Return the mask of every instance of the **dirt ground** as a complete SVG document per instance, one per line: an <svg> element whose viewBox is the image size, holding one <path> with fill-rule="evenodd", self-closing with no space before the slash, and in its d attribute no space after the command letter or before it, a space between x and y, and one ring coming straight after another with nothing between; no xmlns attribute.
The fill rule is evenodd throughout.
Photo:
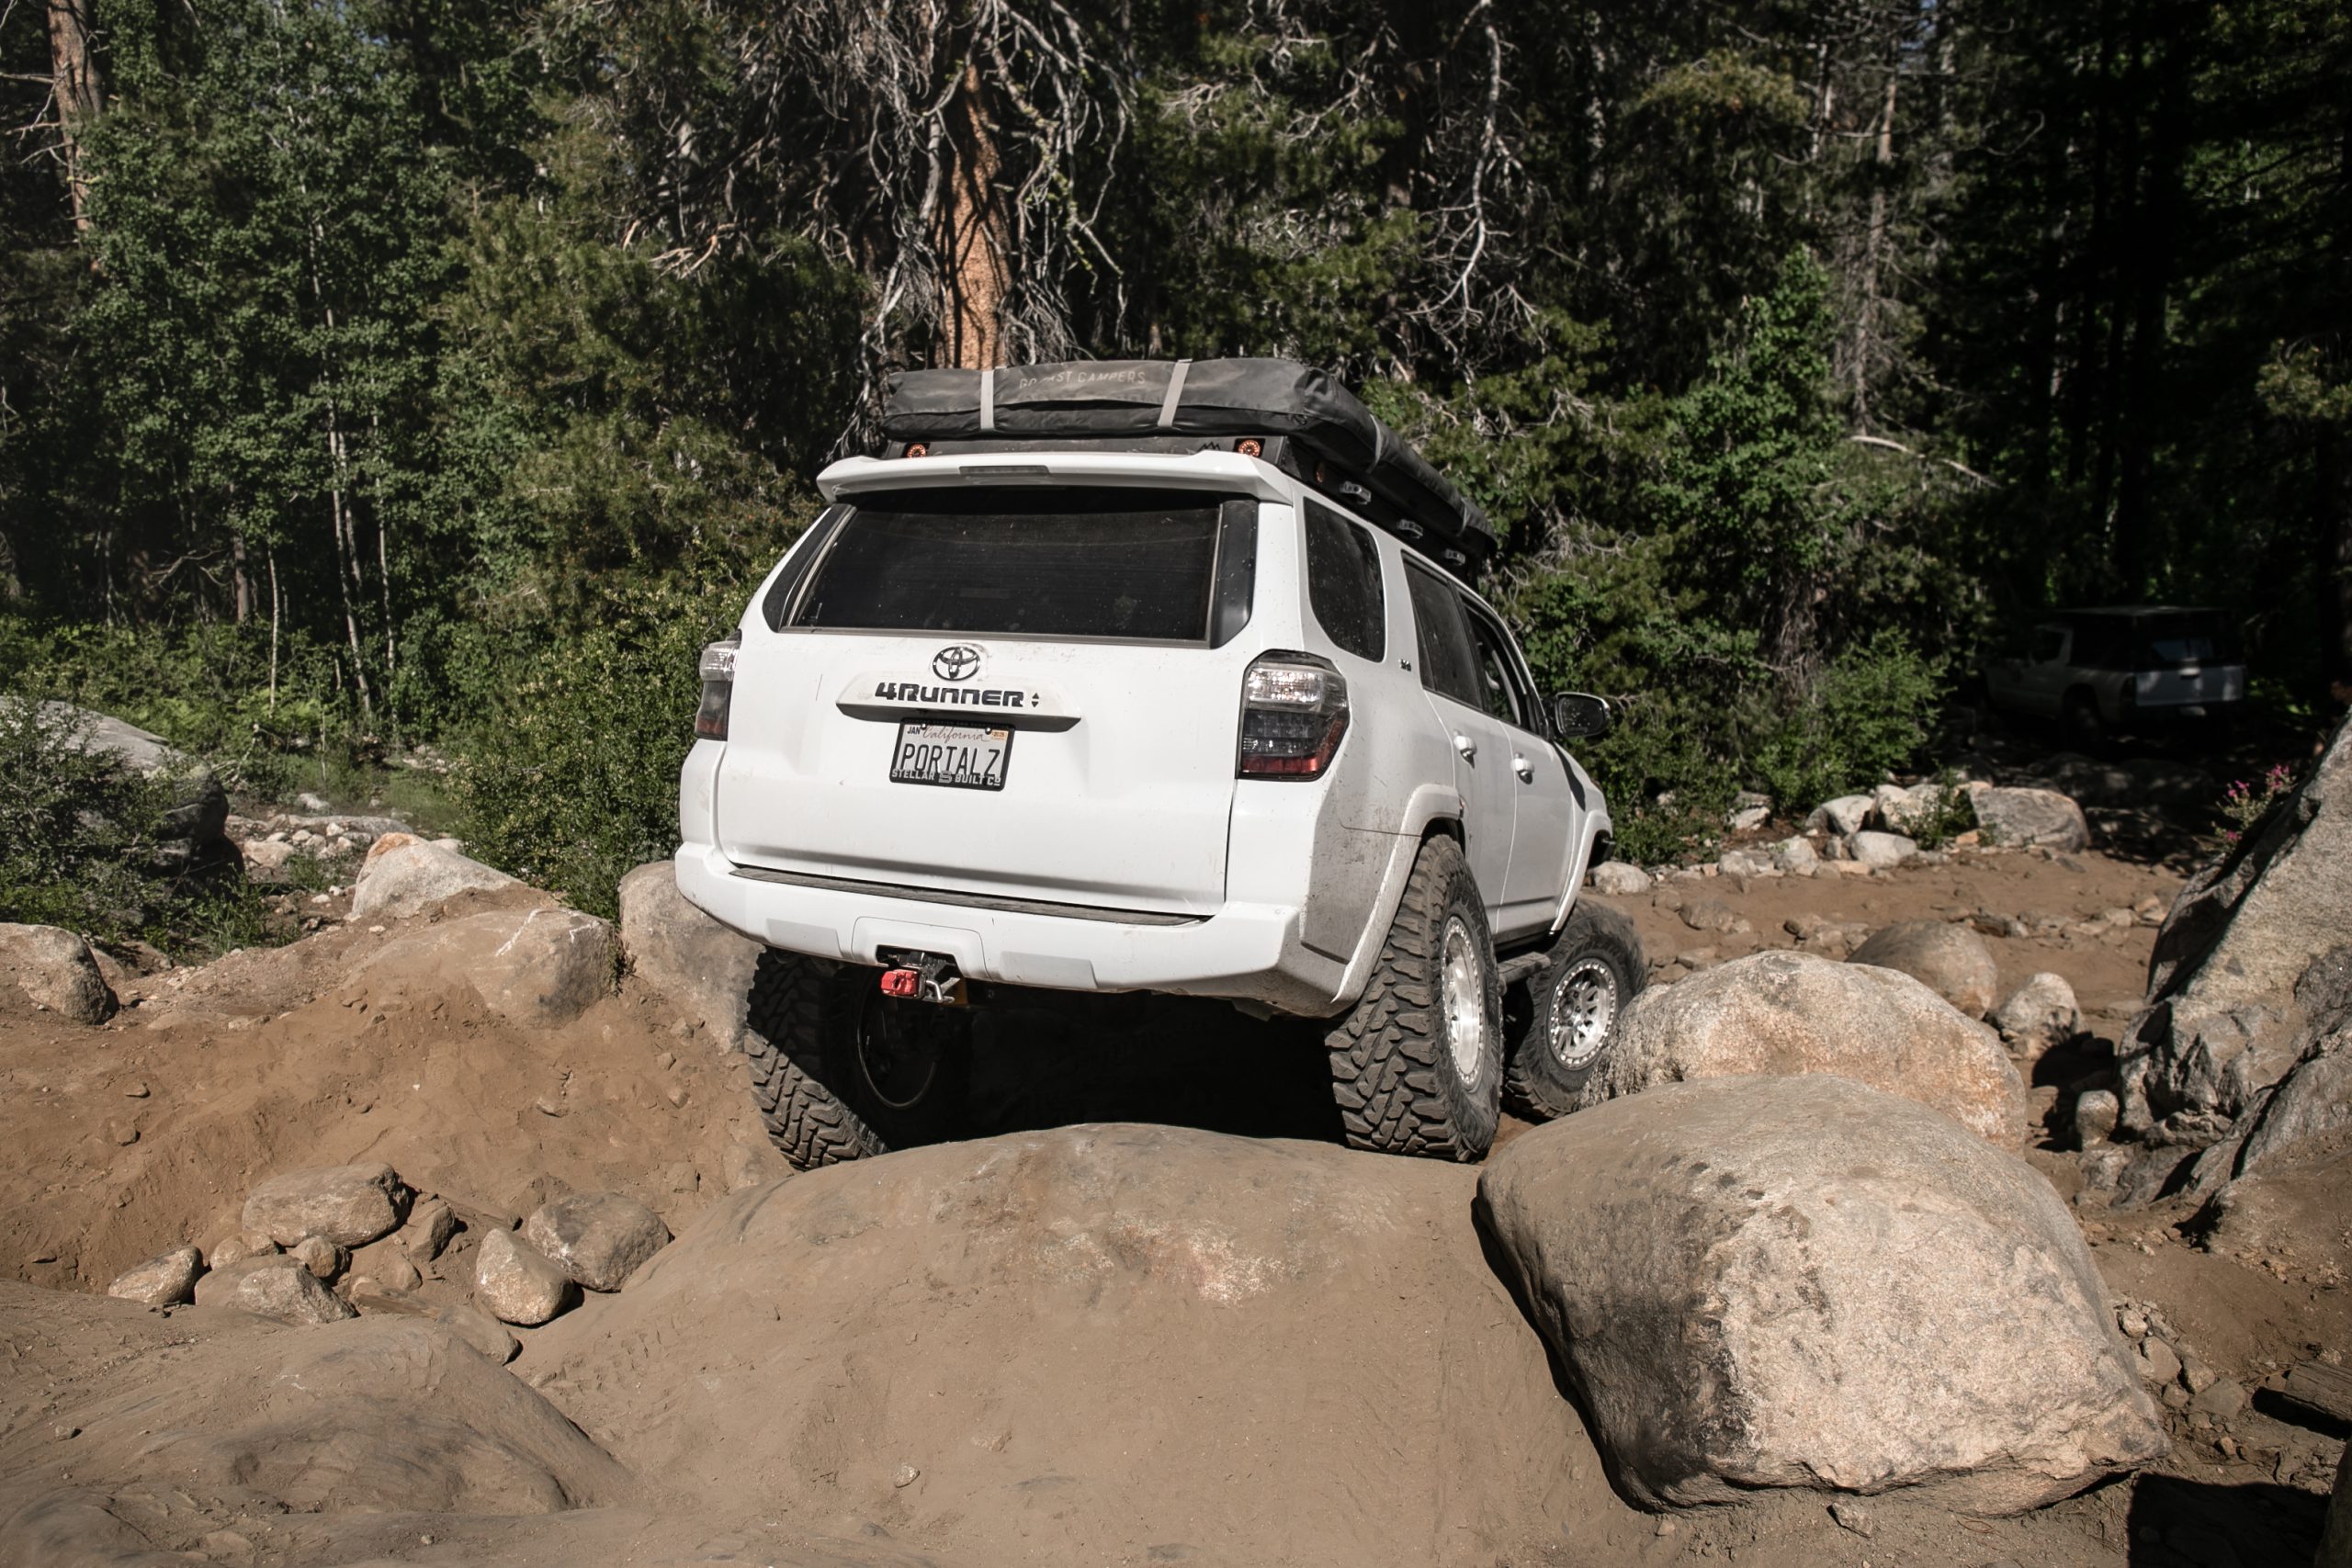
<svg viewBox="0 0 2352 1568"><path fill-rule="evenodd" d="M446 976L366 963L394 933L335 925L291 948L233 956L202 972L118 977L130 1007L97 1030L0 1010L0 1523L50 1561L234 1562L1180 1562L1839 1565L2262 1565L2308 1562L2340 1440L2266 1389L2290 1363L2352 1350L2352 1155L2333 1145L2288 1163L2268 1207L2226 1235L2195 1237L2180 1205L2110 1213L2055 1136L2030 1156L2075 1204L2113 1294L2156 1309L2207 1363L2257 1391L2226 1430L2176 1413L2176 1451L2153 1470L2018 1520L1965 1519L1885 1495L1834 1522L1818 1496L1768 1496L1742 1508L1653 1518L1621 1502L1527 1326L1475 1256L1468 1171L1382 1162L1366 1187L1414 1223L1234 1312L1205 1302L1134 1305L1109 1337L1085 1337L1086 1297L935 1250L899 1256L826 1217L853 1213L881 1165L790 1179L759 1141L741 1066L633 983L558 1032L510 1028ZM229 1235L245 1190L276 1170L378 1158L478 1220L424 1287L429 1302L466 1299L471 1235L565 1190L616 1189L643 1200L695 1247L713 1249L766 1190L788 1210L797 1274L726 1297L674 1289L595 1300L526 1340L514 1371L537 1404L493 1391L440 1460L390 1394L302 1427L281 1382L339 1330L283 1329L216 1309L145 1310L97 1295L117 1272L164 1248ZM1680 895L1721 899L1749 930L1698 931L1656 896L1621 900L1665 975L1794 940L1783 922L2018 916L2025 933L1988 935L2005 988L2044 968L2073 983L2094 1041L2037 1073L2041 1107L2097 1065L2138 1003L2153 926L2090 923L2177 889L2177 868L2090 852L1967 856L1879 876L1679 882ZM990 1135L1078 1122L1177 1122L1334 1159L1335 1122L1312 1032L1188 1004L1107 1010L1097 1024L1009 1018L981 1044L972 1132ZM387 1326L365 1349L412 1390L431 1356ZM914 1151L925 1192L954 1188L953 1150ZM944 1235L985 1231L990 1216L951 1213ZM200 1464L171 1446L213 1435ZM1380 1361L1380 1376L1350 1379L1350 1358Z"/></svg>

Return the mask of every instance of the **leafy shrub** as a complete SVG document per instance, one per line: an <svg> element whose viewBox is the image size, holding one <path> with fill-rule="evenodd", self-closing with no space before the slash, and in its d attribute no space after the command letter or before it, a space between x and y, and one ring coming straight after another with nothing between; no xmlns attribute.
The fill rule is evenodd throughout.
<svg viewBox="0 0 2352 1568"><path fill-rule="evenodd" d="M1822 801L1871 784L1911 758L1928 739L1927 718L1939 694L1941 663L1918 652L1901 632L1889 629L1841 653L1825 668L1802 703L1790 712L1756 753L1756 773L1782 811L1801 813Z"/></svg>
<svg viewBox="0 0 2352 1568"><path fill-rule="evenodd" d="M2258 780L2237 780L2228 787L2220 807L2221 814L2233 825L2222 832L2223 842L2233 846L2268 817L2280 802L2291 795L2297 784L2293 770L2285 763L2275 764Z"/></svg>
<svg viewBox="0 0 2352 1568"><path fill-rule="evenodd" d="M1934 802L1928 809L1913 818L1905 830L1922 848L1935 849L1977 826L1973 795L1956 774L1948 769L1939 774Z"/></svg>
<svg viewBox="0 0 2352 1568"><path fill-rule="evenodd" d="M23 696L0 696L0 920L60 926L106 944L139 938L174 953L209 954L265 939L265 920L259 898L231 865L213 872L192 868L166 849L161 829L176 795L172 780L142 776L115 752L84 750L82 728Z"/></svg>
<svg viewBox="0 0 2352 1568"><path fill-rule="evenodd" d="M517 657L509 667L518 671L462 753L453 782L463 814L459 827L471 852L521 878L555 890L579 908L611 918L616 911L616 882L635 865L669 855L676 849L678 782L698 699L697 654L702 644L727 629L738 600L732 587L699 593L669 583L613 591L602 619L536 658Z"/></svg>

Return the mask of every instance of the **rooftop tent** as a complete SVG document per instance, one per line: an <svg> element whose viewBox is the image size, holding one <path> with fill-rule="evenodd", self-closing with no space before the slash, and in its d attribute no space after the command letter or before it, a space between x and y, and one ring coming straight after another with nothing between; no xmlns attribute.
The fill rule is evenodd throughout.
<svg viewBox="0 0 2352 1568"><path fill-rule="evenodd" d="M1305 453L1270 448L1264 455L1313 486L1364 511L1372 519L1406 536L1468 576L1493 553L1495 540L1485 514L1329 373L1294 362L1260 357L1194 361L1079 361L979 370L935 369L900 372L889 381L881 425L892 443L952 443L960 449L989 444L1157 446L1170 438L1271 438ZM1358 487L1374 504L1348 491Z"/></svg>

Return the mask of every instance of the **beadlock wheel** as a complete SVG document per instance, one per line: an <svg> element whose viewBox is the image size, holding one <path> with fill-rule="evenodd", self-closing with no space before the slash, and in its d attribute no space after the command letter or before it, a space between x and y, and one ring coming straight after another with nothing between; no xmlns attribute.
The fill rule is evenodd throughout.
<svg viewBox="0 0 2352 1568"><path fill-rule="evenodd" d="M1575 1073L1590 1067L1607 1043L1619 1010L1619 986L1608 965L1589 956L1573 964L1553 988L1549 1034L1552 1052L1563 1068Z"/></svg>

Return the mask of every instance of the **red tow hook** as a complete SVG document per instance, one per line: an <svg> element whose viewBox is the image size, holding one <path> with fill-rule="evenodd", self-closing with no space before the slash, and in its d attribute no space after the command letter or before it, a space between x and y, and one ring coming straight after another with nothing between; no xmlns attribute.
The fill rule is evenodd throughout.
<svg viewBox="0 0 2352 1568"><path fill-rule="evenodd" d="M886 995L896 998L910 998L920 996L922 988L922 976L918 969L900 967L885 971L880 977L880 989Z"/></svg>

